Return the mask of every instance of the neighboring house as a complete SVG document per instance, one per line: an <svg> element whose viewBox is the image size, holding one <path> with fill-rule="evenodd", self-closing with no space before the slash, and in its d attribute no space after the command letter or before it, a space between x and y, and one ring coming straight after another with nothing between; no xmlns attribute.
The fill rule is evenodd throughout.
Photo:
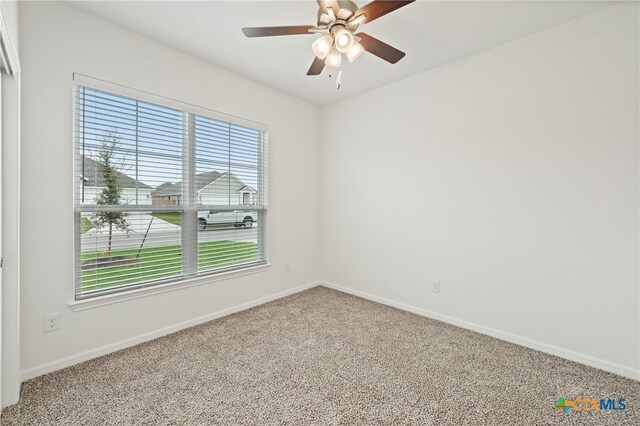
<svg viewBox="0 0 640 426"><path fill-rule="evenodd" d="M231 173L223 173L215 171L196 174L194 183L196 192L196 203L200 205L254 205L256 202L256 191ZM153 204L170 205L181 205L182 193L182 181L174 183L164 183L158 186L151 195Z"/></svg>
<svg viewBox="0 0 640 426"><path fill-rule="evenodd" d="M82 204L95 204L97 198L105 187L103 175L100 169L100 163L85 156L82 159L83 163L81 166L83 170L83 186L80 194ZM152 204L151 195L154 189L151 187L121 172L117 172L119 181L123 188L122 195L122 204L133 204L138 200L137 204Z"/></svg>

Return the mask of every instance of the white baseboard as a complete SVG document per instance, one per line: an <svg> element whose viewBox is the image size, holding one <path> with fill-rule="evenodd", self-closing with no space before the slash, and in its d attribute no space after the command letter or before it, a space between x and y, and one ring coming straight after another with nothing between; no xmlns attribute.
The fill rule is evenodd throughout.
<svg viewBox="0 0 640 426"><path fill-rule="evenodd" d="M320 285L369 300L450 324L497 338L512 343L580 363L629 378L640 381L640 370L635 369L555 346L477 324L402 303L336 284L322 281Z"/></svg>
<svg viewBox="0 0 640 426"><path fill-rule="evenodd" d="M320 285L376 302L474 331L516 344L573 361L636 380L640 380L640 371L635 369L523 337L423 309L332 283L322 281L310 283L203 316L138 336L58 360L22 371L21 378L25 381L52 372L157 338L222 317L300 292Z"/></svg>
<svg viewBox="0 0 640 426"><path fill-rule="evenodd" d="M107 345L78 354L25 370L21 371L21 378L23 382L27 380L71 366L86 361L123 349L161 337L188 328L219 318L257 306L272 301L309 289L318 286L319 282L313 282L290 289L212 313L167 327Z"/></svg>

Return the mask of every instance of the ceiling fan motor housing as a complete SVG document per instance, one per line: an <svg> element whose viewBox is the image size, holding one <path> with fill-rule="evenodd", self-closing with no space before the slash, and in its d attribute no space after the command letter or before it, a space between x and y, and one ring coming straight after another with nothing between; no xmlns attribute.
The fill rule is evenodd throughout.
<svg viewBox="0 0 640 426"><path fill-rule="evenodd" d="M319 8L317 26L319 28L327 28L330 32L332 34L340 28L344 28L353 33L358 28L358 24L349 24L348 21L358 9L358 7L354 2L346 0L338 0L338 4L340 8L338 13L334 17L327 13L323 13Z"/></svg>

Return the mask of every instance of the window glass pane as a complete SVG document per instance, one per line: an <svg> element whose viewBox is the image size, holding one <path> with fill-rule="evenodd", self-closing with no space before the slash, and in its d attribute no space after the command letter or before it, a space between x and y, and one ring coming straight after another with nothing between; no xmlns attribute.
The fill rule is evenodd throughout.
<svg viewBox="0 0 640 426"><path fill-rule="evenodd" d="M257 211L217 211L198 211L198 271L202 272L222 268L257 262L259 258L259 251L260 219Z"/></svg>
<svg viewBox="0 0 640 426"><path fill-rule="evenodd" d="M140 213L100 212L98 213L81 213L80 218L80 237L79 241L80 263L80 291L85 292L180 276L182 271L181 227L182 212L148 212Z"/></svg>
<svg viewBox="0 0 640 426"><path fill-rule="evenodd" d="M118 205L122 204L145 205L177 205L180 200L179 193L172 188L182 177L182 113L176 110L88 88L81 88L78 93L77 158L76 162L78 181L76 198L80 204Z"/></svg>
<svg viewBox="0 0 640 426"><path fill-rule="evenodd" d="M196 203L200 205L256 205L258 200L259 146L261 139L261 132L257 130L243 127L196 115L195 128L196 149L195 153L196 167L195 185L196 195Z"/></svg>

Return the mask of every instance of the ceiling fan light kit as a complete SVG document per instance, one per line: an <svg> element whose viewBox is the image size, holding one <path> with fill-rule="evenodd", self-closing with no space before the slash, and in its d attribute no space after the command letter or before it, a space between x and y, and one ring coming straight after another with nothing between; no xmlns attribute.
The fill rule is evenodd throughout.
<svg viewBox="0 0 640 426"><path fill-rule="evenodd" d="M306 75L319 75L325 66L340 68L342 64L342 53L346 54L348 61L353 62L366 51L390 63L394 64L404 57L405 53L364 33L355 33L359 25L368 23L413 2L414 0L375 0L360 8L353 1L343 0L317 0L319 8L317 26L262 27L242 28L243 33L248 37L259 37L318 33L323 35L312 43L311 48L316 57Z"/></svg>

